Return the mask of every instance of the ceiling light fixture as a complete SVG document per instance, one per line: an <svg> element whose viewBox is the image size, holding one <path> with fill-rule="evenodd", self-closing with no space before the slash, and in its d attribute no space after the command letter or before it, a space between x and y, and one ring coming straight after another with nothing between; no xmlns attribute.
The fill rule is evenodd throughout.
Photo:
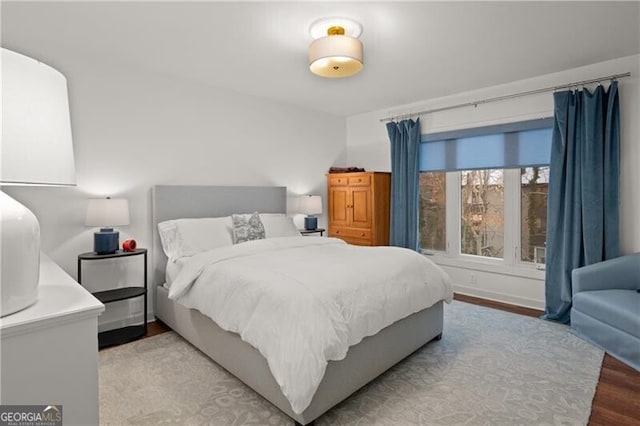
<svg viewBox="0 0 640 426"><path fill-rule="evenodd" d="M309 48L309 60L311 72L322 77L339 78L351 76L361 71L363 67L363 44L358 38L362 32L362 25L348 18L322 18L311 24L310 33L314 39Z"/></svg>

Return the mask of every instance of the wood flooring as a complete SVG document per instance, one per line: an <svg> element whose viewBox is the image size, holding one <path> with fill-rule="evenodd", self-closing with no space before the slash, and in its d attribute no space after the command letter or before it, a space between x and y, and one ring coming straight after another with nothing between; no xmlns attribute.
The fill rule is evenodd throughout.
<svg viewBox="0 0 640 426"><path fill-rule="evenodd" d="M156 321L150 322L148 323L146 335L143 337L151 337L171 330L169 327L159 320L154 320Z"/></svg>
<svg viewBox="0 0 640 426"><path fill-rule="evenodd" d="M640 426L640 372L622 363L609 355L605 354L588 425L593 426ZM501 310L517 314L538 317L542 314L542 311L469 296L456 294L455 299L464 302ZM148 331L146 337L150 337L170 330L170 328L160 321L148 323Z"/></svg>

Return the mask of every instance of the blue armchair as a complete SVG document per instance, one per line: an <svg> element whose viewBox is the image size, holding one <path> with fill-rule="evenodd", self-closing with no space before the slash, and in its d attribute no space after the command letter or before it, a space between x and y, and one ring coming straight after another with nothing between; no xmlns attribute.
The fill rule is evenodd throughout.
<svg viewBox="0 0 640 426"><path fill-rule="evenodd" d="M574 334L600 347L609 354L640 371L640 292L640 252L572 270L572 282L573 290L571 316L571 328Z"/></svg>

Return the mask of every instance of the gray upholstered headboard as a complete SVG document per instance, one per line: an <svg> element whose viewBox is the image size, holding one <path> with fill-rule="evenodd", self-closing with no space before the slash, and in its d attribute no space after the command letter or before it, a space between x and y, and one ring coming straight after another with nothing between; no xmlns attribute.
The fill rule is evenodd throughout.
<svg viewBox="0 0 640 426"><path fill-rule="evenodd" d="M251 213L257 211L263 213L286 213L286 187L223 186L196 186L162 185L152 187L152 239L153 243L152 262L152 284L160 285L164 283L167 259L161 247L157 224L166 220L182 218L215 217L227 216L236 213Z"/></svg>

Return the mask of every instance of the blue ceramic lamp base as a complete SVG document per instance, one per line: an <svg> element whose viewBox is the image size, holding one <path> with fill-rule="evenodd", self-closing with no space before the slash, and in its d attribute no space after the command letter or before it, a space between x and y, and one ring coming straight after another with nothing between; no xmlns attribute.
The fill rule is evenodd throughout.
<svg viewBox="0 0 640 426"><path fill-rule="evenodd" d="M317 229L317 217L312 216L308 216L304 218L304 224L305 230L313 230Z"/></svg>
<svg viewBox="0 0 640 426"><path fill-rule="evenodd" d="M111 254L115 253L118 249L119 245L119 232L114 230L113 228L101 228L99 232L94 232L94 252L97 254Z"/></svg>

